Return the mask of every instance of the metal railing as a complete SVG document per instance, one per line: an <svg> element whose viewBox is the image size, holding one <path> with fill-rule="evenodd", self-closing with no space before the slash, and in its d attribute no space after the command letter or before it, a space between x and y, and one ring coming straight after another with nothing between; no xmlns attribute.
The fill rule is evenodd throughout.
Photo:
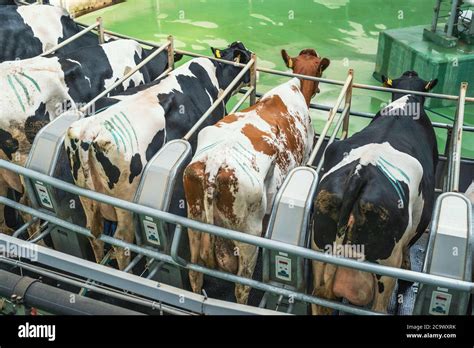
<svg viewBox="0 0 474 348"><path fill-rule="evenodd" d="M447 152L448 158L448 166L447 183L446 192L459 192L459 184L461 165L461 155L462 147L463 129L465 105L465 102L468 85L467 83L462 83L460 89L460 96L458 103L454 125L451 134L451 140L449 144Z"/></svg>
<svg viewBox="0 0 474 348"><path fill-rule="evenodd" d="M4 169L34 180L38 180L57 189L81 196L138 214L145 215L176 225L176 231L171 245L177 245L179 235L183 227L207 233L227 239L234 240L253 245L263 248L283 252L304 258L355 269L405 280L444 287L474 293L474 283L433 275L411 271L338 257L309 249L250 235L240 232L204 223L150 208L84 189L51 177L50 177L0 159L0 168ZM152 258L206 274L218 278L250 286L254 288L303 301L316 304L354 314L378 314L375 312L322 299L309 295L288 290L253 280L190 263L178 258L174 252L171 256L113 238L102 234L98 239L106 243ZM52 223L56 225L91 238L94 238L90 231L86 228L69 223L49 214L31 208L4 197L0 197L0 203Z"/></svg>
<svg viewBox="0 0 474 348"><path fill-rule="evenodd" d="M185 218L84 189L40 173L0 160L0 168L7 170L28 178L41 181L55 188L138 214L145 215L176 225L175 233L173 237L171 256L116 239L102 234L98 239L115 246L125 248L138 254L221 279L250 286L268 292L306 302L354 314L382 314L361 308L319 298L250 279L204 267L200 265L189 263L178 256L179 237L184 227L232 240L254 245L261 248L283 252L304 258L400 279L439 286L474 293L474 283L438 276L348 259L243 233ZM336 103L333 107L311 104L311 108L322 110L330 109L329 118L307 164L312 165L328 133L331 126L335 122L334 130L329 139L330 142L334 141L337 133L343 126L343 138L348 136L349 115L365 116L350 109L353 88L385 92L389 93L406 91L398 89L353 83L353 74L351 70L345 81L340 81L295 74L281 71L256 67L256 56L245 65L181 50L173 50L172 40L165 46L169 48L169 56L175 52L194 57L203 57L226 64L230 64L244 68L238 76L242 77L251 68L251 85L233 111L237 111L248 97L253 103L258 95L256 85L256 71L282 76L293 77L341 86L343 86ZM458 101L457 121L454 125L438 124L439 128L452 129L461 136L453 137L452 149L460 150L463 130L473 132L474 128L463 126L463 116L465 102L474 102L474 98L466 97L467 84L458 96L409 91L409 93L426 97ZM95 238L88 229L65 221L51 215L23 205L4 197L0 197L0 203L90 238ZM460 151L456 156L449 157L451 187L455 188L459 181L460 159ZM103 30L104 34L121 38L130 39L151 47L160 47L154 43ZM191 129L194 131L199 128L202 122L198 126ZM322 159L317 167L320 171ZM96 22L92 30L99 26ZM344 108L339 108L344 100ZM25 225L19 230L25 230ZM184 138L190 138L189 134ZM340 116L336 119L338 112Z"/></svg>
<svg viewBox="0 0 474 348"><path fill-rule="evenodd" d="M352 96L353 76L353 70L351 69L336 102L333 108L330 110L328 119L323 129L320 134L317 142L311 154L307 163L308 166L312 166L332 124L334 122L340 106L345 99L345 105L338 120L336 121L336 125L331 136L332 142L337 134L343 122L344 122L344 133L346 137L348 134L348 121ZM319 173L323 164L324 157L323 155L316 168L317 172Z"/></svg>

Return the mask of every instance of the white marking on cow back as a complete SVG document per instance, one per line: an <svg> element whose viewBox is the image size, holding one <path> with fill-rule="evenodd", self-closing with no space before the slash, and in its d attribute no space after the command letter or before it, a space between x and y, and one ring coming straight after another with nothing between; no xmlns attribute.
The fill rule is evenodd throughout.
<svg viewBox="0 0 474 348"><path fill-rule="evenodd" d="M53 6L32 4L28 6L19 6L17 10L20 15L28 26L30 26L35 37L41 41L43 47L43 51L46 51L59 43L59 39L63 37L63 27L61 21L61 16L68 16L68 13L62 8Z"/></svg>
<svg viewBox="0 0 474 348"><path fill-rule="evenodd" d="M107 88L125 75L129 71L133 69L137 65L134 58L136 53L141 59L143 54L143 49L135 40L116 40L101 45L107 57L109 63L112 69L112 77L105 80L105 87ZM145 83L143 74L138 70L132 77L123 83L124 90L125 89L129 88L132 80L136 86Z"/></svg>
<svg viewBox="0 0 474 348"><path fill-rule="evenodd" d="M342 159L343 160L333 167L322 177L321 181L334 172L346 165L355 161L358 161L360 166L366 166L370 164L377 166L381 163L390 175L395 179L399 181L404 182L408 185L413 182L419 182L423 174L423 169L418 160L411 156L392 147L388 142L381 143L383 144L375 143L367 144L351 150L349 154ZM361 167L357 166L357 171L360 171ZM397 168L393 167L395 164Z"/></svg>
<svg viewBox="0 0 474 348"><path fill-rule="evenodd" d="M410 240L414 235L417 227L420 221L424 205L424 199L422 194L419 190L420 185L423 175L423 168L419 161L410 155L395 149L387 141L381 144L377 143L367 144L351 150L349 154L343 158L343 160L333 167L322 177L321 182L325 180L330 175L341 168L353 162L358 161L356 172L359 173L362 168L370 164L377 167L387 178L395 191L398 191L395 181L403 182L409 187L408 209L409 220L403 241L406 239ZM400 192L396 193L400 195L404 194ZM404 244L399 242L398 244Z"/></svg>

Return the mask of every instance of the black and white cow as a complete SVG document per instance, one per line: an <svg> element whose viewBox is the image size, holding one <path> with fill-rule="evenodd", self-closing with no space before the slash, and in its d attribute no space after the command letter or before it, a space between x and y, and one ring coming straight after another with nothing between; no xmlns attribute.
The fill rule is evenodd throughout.
<svg viewBox="0 0 474 348"><path fill-rule="evenodd" d="M366 128L345 140L334 143L327 148L324 164L324 174L318 187L313 224L312 249L373 262L388 266L410 268L409 248L427 228L430 221L435 197L435 170L438 159L437 141L432 124L424 110L424 97L407 93L393 93L393 102L381 110ZM353 304L361 306L371 305L373 310L386 312L395 285L396 279L313 261L314 295L331 300L344 298ZM416 91L429 91L436 85L437 79L428 82L421 79L415 71L404 72L400 78L392 81L384 78L385 83L394 88ZM329 314L330 309L313 305L313 314Z"/></svg>
<svg viewBox="0 0 474 348"><path fill-rule="evenodd" d="M166 77L142 89L138 93L124 97L121 101L95 116L75 122L67 132L65 143L70 160L73 177L77 185L129 201L133 199L144 168L147 163L167 141L183 137L214 102L222 91L227 88L240 71L240 67L221 63L205 58L196 58L177 68ZM103 220L117 221L116 238L132 243L134 239L134 232L131 213L81 198L87 219L87 226L96 237L102 233ZM213 49L222 59L244 63L248 63L252 55L241 42L230 45L228 49L217 51ZM225 115L225 104L230 97L229 95L204 123L202 128L215 123ZM125 254L123 250L118 248L115 253L119 268L123 269L129 262L130 256ZM104 254L103 243L96 240L90 240L97 260L101 261ZM197 135L191 139L191 144L195 150ZM250 77L247 73L243 79L243 83L248 83ZM235 86L234 91L238 91L239 86Z"/></svg>
<svg viewBox="0 0 474 348"><path fill-rule="evenodd" d="M47 5L35 5L24 6L0 6L0 62L21 59L31 58L39 55L74 35L82 30L63 8ZM93 33L88 33L57 51L59 53L67 53L72 52L81 47L89 46L98 44L98 36Z"/></svg>
<svg viewBox="0 0 474 348"><path fill-rule="evenodd" d="M0 64L0 84L2 92L0 96L0 158L10 161L20 165L25 165L31 146L38 131L45 125L68 109L81 107L125 75L151 53L132 40L117 40L105 44L87 47L73 53L44 57L38 57L17 61L9 61ZM153 81L167 69L168 63L167 52L163 51L122 85L112 91L116 93ZM9 187L22 194L23 187L19 177L9 172L0 170L0 194L5 196ZM3 224L0 231L7 233L12 232ZM4 222L3 214L0 212L0 225Z"/></svg>

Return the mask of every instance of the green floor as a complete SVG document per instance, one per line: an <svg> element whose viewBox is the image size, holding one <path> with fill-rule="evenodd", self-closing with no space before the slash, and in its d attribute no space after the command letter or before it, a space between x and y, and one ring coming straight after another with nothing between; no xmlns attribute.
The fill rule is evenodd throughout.
<svg viewBox="0 0 474 348"><path fill-rule="evenodd" d="M258 55L259 66L285 70L280 54L282 47L295 56L303 48L314 48L323 56L330 58L332 63L325 73L326 78L344 80L349 68L355 69L355 82L379 85L373 77L379 30L430 24L434 0L224 0L129 0L124 3L113 6L79 18L81 22L92 23L97 16L104 17L106 29L159 43L164 41L170 33L175 37L176 47L210 55L209 46L222 47L238 39ZM379 92L356 90L354 94L353 110L377 113L381 104L389 101L390 95ZM335 102L340 88L322 84L320 93L315 100L319 103L330 105ZM263 92L285 81L285 78L261 74L259 80L259 92ZM451 122L455 109L451 107L433 110L438 114L432 114L432 121ZM474 157L474 134L466 134L463 149L463 156ZM320 130L327 116L326 112L314 111L315 130ZM358 130L368 122L354 117L351 121L351 133ZM474 124L474 107L468 107L465 124ZM440 148L444 147L445 131L438 131ZM421 76L425 79L430 79L434 76Z"/></svg>

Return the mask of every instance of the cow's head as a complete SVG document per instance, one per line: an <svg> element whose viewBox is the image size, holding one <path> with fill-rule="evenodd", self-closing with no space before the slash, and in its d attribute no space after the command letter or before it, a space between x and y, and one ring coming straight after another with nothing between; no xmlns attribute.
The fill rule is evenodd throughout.
<svg viewBox="0 0 474 348"><path fill-rule="evenodd" d="M384 86L392 88L407 90L412 91L424 92L428 92L434 88L438 82L438 78L430 81L426 81L420 78L417 72L413 71L406 71L402 76L398 78L393 80L383 75L382 74L382 79ZM402 97L410 93L393 92L392 95L392 100L397 100ZM424 102L424 97L419 96L421 97L417 97Z"/></svg>
<svg viewBox="0 0 474 348"><path fill-rule="evenodd" d="M245 47L243 43L239 41L234 42L225 49L217 49L211 46L211 49L215 57L221 59L229 61L233 61L237 63L246 64L250 61L253 53ZM221 86L226 86L238 75L242 68L231 65L225 64L225 66L222 66L222 80L224 80L219 82ZM240 82L244 85L249 85L250 81L250 71L248 71ZM238 91L239 87L234 90Z"/></svg>
<svg viewBox="0 0 474 348"><path fill-rule="evenodd" d="M308 49L302 50L298 56L293 58L283 49L281 52L283 59L287 67L292 69L293 73L315 77L321 77L324 70L326 70L330 64L330 60L326 58L321 58L314 49ZM316 93L319 93L319 82L307 80L301 80L301 90L309 106L311 98L315 96Z"/></svg>

